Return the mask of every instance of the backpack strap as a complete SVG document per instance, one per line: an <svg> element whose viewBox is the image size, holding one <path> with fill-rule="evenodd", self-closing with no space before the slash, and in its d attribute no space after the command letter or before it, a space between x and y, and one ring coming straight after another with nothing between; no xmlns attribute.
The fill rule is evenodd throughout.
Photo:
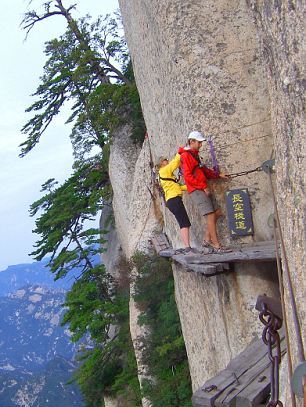
<svg viewBox="0 0 306 407"><path fill-rule="evenodd" d="M184 150L191 155L198 163L199 165L201 162L199 156L195 154L191 151L189 150Z"/></svg>
<svg viewBox="0 0 306 407"><path fill-rule="evenodd" d="M159 175L159 178L164 181L171 181L177 183L179 182L175 179L169 178L164 178Z"/></svg>
<svg viewBox="0 0 306 407"><path fill-rule="evenodd" d="M197 168L201 168L203 166L200 159L198 155L194 154L193 152L189 150L184 150L188 153L199 163L193 168L192 173L194 176L194 173Z"/></svg>

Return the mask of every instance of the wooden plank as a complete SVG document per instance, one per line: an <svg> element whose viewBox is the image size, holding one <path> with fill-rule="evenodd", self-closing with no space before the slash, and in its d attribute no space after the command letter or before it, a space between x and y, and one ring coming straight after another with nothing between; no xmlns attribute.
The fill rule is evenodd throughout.
<svg viewBox="0 0 306 407"><path fill-rule="evenodd" d="M235 401L235 407L256 407L269 396L271 385L270 386L271 368L271 363L267 355L263 360L267 366L256 378L248 383L246 374L243 379L248 384L240 391L236 391L236 397L233 397L231 401ZM286 351L286 342L284 336L284 331L280 329L279 333L281 337L281 343L280 341L281 350L281 354L283 358ZM230 406L231 404L227 404ZM234 393L231 394L234 395Z"/></svg>
<svg viewBox="0 0 306 407"><path fill-rule="evenodd" d="M155 249L158 254L163 250L171 248L170 247L170 245L166 235L163 232L162 234L156 235L151 238L151 241Z"/></svg>
<svg viewBox="0 0 306 407"><path fill-rule="evenodd" d="M190 256L185 255L181 254L177 254L172 257L173 259L174 260L182 265L187 268L188 267L188 263L186 259L187 257L189 258Z"/></svg>
<svg viewBox="0 0 306 407"><path fill-rule="evenodd" d="M204 386L196 392L193 398L193 407L200 407L212 406L217 407L229 407L236 406L237 397L242 393L241 400L247 399L249 404L242 404L243 407L250 406L256 406L259 404L254 404L263 400L268 396L270 388L270 361L266 355L265 357L260 359L251 369L247 370L240 376L235 376L233 373L226 369L218 376L206 382ZM244 390L250 386L251 384L250 390ZM208 391L204 392L206 388Z"/></svg>
<svg viewBox="0 0 306 407"><path fill-rule="evenodd" d="M275 245L275 241L273 240L266 240L262 241L255 241L251 243L242 243L240 247L241 248L249 247L266 246L270 246Z"/></svg>
<svg viewBox="0 0 306 407"><path fill-rule="evenodd" d="M271 370L270 366L266 369L251 383L238 394L236 398L236 402L235 407L256 407L264 400L269 396L271 390L270 375Z"/></svg>
<svg viewBox="0 0 306 407"><path fill-rule="evenodd" d="M186 255L185 259L188 263L195 264L202 264L224 262L229 262L266 261L275 261L276 255L274 246L265 247L263 246L252 247L239 249L232 252L219 254L192 255ZM172 259L176 260L175 255Z"/></svg>
<svg viewBox="0 0 306 407"><path fill-rule="evenodd" d="M261 338L260 338L251 342L243 351L230 361L226 368L228 370L234 375L239 378L243 374L249 369L256 365L259 361L267 355L267 349L263 342Z"/></svg>
<svg viewBox="0 0 306 407"><path fill-rule="evenodd" d="M171 258L172 258L175 252L172 248L166 248L168 249L163 249L158 252L158 255L162 257Z"/></svg>
<svg viewBox="0 0 306 407"><path fill-rule="evenodd" d="M214 406L214 407L239 406L236 403L239 398L241 407L257 406L269 395L270 369L271 363L268 357L267 348L260 339L254 341L242 352L238 355L227 365L226 369L222 370L218 375L206 381L204 385L194 393L192 399L193 407L199 407ZM285 352L285 348L284 331L280 329L279 333L281 338L281 349L283 355Z"/></svg>
<svg viewBox="0 0 306 407"><path fill-rule="evenodd" d="M237 380L235 378L230 371L223 370L215 377L206 381L204 385L195 392L192 397L192 403L193 407L199 407L214 406L214 402L221 393L230 386Z"/></svg>
<svg viewBox="0 0 306 407"><path fill-rule="evenodd" d="M249 369L242 375L238 378L237 382L233 384L230 388L223 392L215 401L214 407L227 407L236 406L236 400L237 396L255 380L262 376L264 371L268 371L271 363L267 356L260 360L253 366ZM265 385L261 387L266 387ZM262 401L263 399L259 400Z"/></svg>
<svg viewBox="0 0 306 407"><path fill-rule="evenodd" d="M216 376L206 381L204 385L198 390L197 390L192 399L194 407L215 406L215 401L223 394L224 398L224 393L228 388L230 391L232 385L235 385L241 376L248 370L248 366L254 366L260 360L265 357L267 352L260 338L254 341L241 353L232 360L230 362L227 367ZM209 389L212 388L211 392L204 389Z"/></svg>

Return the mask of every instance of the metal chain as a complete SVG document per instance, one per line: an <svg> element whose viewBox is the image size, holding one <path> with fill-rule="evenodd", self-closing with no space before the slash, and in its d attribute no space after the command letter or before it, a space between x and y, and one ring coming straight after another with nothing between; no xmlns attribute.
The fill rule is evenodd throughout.
<svg viewBox="0 0 306 407"><path fill-rule="evenodd" d="M279 399L279 368L281 360L280 339L279 335L277 331L281 328L282 324L282 320L276 316L269 310L265 304L263 304L259 317L261 321L265 326L262 336L263 341L268 347L268 355L271 362L271 400L268 405L268 407L283 407L283 403Z"/></svg>
<svg viewBox="0 0 306 407"><path fill-rule="evenodd" d="M236 173L229 174L227 175L231 178L233 178L249 174L254 172L258 172L262 171L262 166L260 166L256 168L255 169L243 171Z"/></svg>

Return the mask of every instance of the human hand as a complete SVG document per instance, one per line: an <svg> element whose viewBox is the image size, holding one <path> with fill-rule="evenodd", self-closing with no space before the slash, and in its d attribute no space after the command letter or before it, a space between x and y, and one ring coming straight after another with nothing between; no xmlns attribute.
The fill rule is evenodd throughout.
<svg viewBox="0 0 306 407"><path fill-rule="evenodd" d="M230 179L230 175L226 173L219 173L219 177L223 179L228 179L226 180Z"/></svg>
<svg viewBox="0 0 306 407"><path fill-rule="evenodd" d="M210 190L207 186L207 188L204 188L204 192L205 192L207 196L210 196L211 194Z"/></svg>

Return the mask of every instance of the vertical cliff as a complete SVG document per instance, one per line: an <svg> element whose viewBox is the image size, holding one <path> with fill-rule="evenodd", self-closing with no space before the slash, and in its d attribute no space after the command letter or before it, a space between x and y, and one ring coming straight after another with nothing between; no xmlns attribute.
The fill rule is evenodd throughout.
<svg viewBox="0 0 306 407"><path fill-rule="evenodd" d="M290 265L294 271L297 299L302 299L305 286L302 280L303 258L300 254L305 244L305 232L301 215L305 213L305 202L302 195L303 175L302 165L306 143L302 141L301 102L301 69L298 61L292 67L286 59L293 55L295 62L300 58L300 22L298 9L289 12L290 17L285 17L285 6L272 11L267 2L253 1L248 4L243 0L194 1L164 0L119 0L125 32L132 58L134 71L149 136L139 151L124 134L114 140L110 160L110 176L114 191L114 213L119 237L124 252L128 258L137 250L150 250L148 239L163 226L174 247L180 245L178 227L160 201L151 199L152 183L150 161L163 154L171 157L185 141L189 130L200 130L207 134L213 134L221 170L232 172L254 168L275 155L277 160L278 201L286 203L281 207L281 216L290 256ZM263 330L254 307L257 296L264 293L275 297L279 295L276 269L273 265L236 265L234 273L207 278L190 273L178 266L173 267L176 289L176 295L194 390L219 371L255 337ZM273 232L268 223L269 216L274 212L271 191L267 176L263 173L255 173L227 182L215 182L213 188L219 205L225 210L224 193L227 189L248 188L251 200L255 230L254 236L231 240L225 219L220 222L219 232L223 242L232 245L273 239ZM186 206L192 221L192 245L200 245L204 224L196 210L185 197ZM140 334L137 322L137 307L131 306L131 324L132 336ZM295 21L297 26L282 36L283 28L280 21L286 26ZM202 155L208 163L210 159L206 145ZM301 304L298 311L305 322L305 310ZM138 362L141 367L141 352L138 352Z"/></svg>
<svg viewBox="0 0 306 407"><path fill-rule="evenodd" d="M179 145L185 144L187 133L195 128L214 135L219 160L222 169L233 171L253 168L270 157L272 149L269 108L270 103L254 25L246 5L242 1L194 2L136 1L120 2L127 39L131 53L152 151L155 158L162 154L174 155ZM257 295L264 292L273 295L278 290L274 270L266 267L238 266L235 274L210 279L186 273L183 269L175 266L176 293L194 388L216 373L261 330L254 307ZM217 182L215 188L218 202L224 210L224 192L226 188L243 187L249 188L253 205L256 234L254 240L271 239L271 231L266 222L272 210L272 201L269 194L268 181L262 173L227 183ZM192 241L199 245L202 234L203 224L195 208L190 207L187 196L186 203L192 219ZM169 213L165 210L165 230L175 246L179 244L178 230ZM219 231L226 242L230 244L227 226L223 220ZM210 160L206 149L203 153L205 159Z"/></svg>
<svg viewBox="0 0 306 407"><path fill-rule="evenodd" d="M132 255L138 251L146 253L150 252L150 244L149 240L153 233L161 229L161 215L151 195L153 190L151 169L149 164L151 160L149 143L146 140L141 150L135 145L130 136L131 134L129 127L124 127L122 131L117 133L112 144L111 148L109 168L109 174L113 189L113 200L112 204L115 218L116 230L125 258L130 259ZM143 346L143 338L148 334L148 330L146 326L138 324L138 319L140 312L135 303L132 295L129 306L130 314L130 329L138 367L138 372L140 384L145 379L150 377L147 372L147 368L143 360L142 352ZM137 274L137 270L132 271L131 293L134 293L133 280ZM143 399L143 407L150 406L149 400Z"/></svg>
<svg viewBox="0 0 306 407"><path fill-rule="evenodd" d="M306 145L305 140L305 50L304 46L305 10L305 4L301 1L293 1L289 0L281 2L255 1L249 2L257 28L264 62L264 66L268 76L269 91L271 99L271 106L272 128L275 139L277 194L278 206L285 243L285 254L288 258L289 270L293 284L293 290L296 298L298 315L301 325L301 334L304 341L304 350L306 345L306 305L305 301L306 291L306 281L303 273L305 269L306 227L305 170ZM297 339L292 318L292 306L288 294L288 279L284 275L284 281L286 298L287 318L289 319L290 341L292 349L294 365L298 362Z"/></svg>

